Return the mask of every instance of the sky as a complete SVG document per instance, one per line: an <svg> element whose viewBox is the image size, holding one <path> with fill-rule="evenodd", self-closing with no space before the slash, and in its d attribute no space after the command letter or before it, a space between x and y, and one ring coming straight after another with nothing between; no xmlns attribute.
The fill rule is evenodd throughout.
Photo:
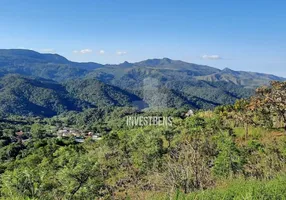
<svg viewBox="0 0 286 200"><path fill-rule="evenodd" d="M57 53L73 61L107 63L111 64L120 63L125 61L134 62L152 58L161 58L166 57L176 60L181 60L193 63L208 65L222 69L227 67L235 70L252 71L273 74L286 77L286 0L280 0L150 0L51 0L47 1L35 0L0 0L0 48L8 49L20 48L31 49L45 53Z"/></svg>

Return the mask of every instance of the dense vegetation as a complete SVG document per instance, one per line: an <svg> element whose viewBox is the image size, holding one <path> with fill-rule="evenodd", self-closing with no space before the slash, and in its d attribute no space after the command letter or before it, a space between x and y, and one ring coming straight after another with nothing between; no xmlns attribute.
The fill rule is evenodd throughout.
<svg viewBox="0 0 286 200"><path fill-rule="evenodd" d="M138 101L142 101L141 100L140 98L117 87L105 84L95 79L86 79L82 80L78 79L78 80L69 81L65 85L69 93L73 96L84 101L88 102L92 104L100 107L113 106L132 106L132 102Z"/></svg>
<svg viewBox="0 0 286 200"><path fill-rule="evenodd" d="M286 172L286 140L284 128L286 124L286 83L273 82L271 86L258 89L256 95L249 99L242 99L231 105L218 107L213 111L198 111L193 117L185 117L183 110L172 109L148 111L142 112L130 107L123 107L91 108L79 113L75 112L66 113L50 118L27 118L11 116L0 121L0 148L0 195L2 199L179 199L284 199L286 190L285 182ZM172 126L157 126L131 127L126 125L126 116L173 116ZM56 137L55 129L65 126L78 128L87 132L91 131L100 133L104 139L95 141L87 138L84 143L76 143L73 137L65 138ZM18 134L21 129L25 134Z"/></svg>
<svg viewBox="0 0 286 200"><path fill-rule="evenodd" d="M162 108L174 108L211 109L216 106L231 103L236 99L250 95L251 91L241 88L234 87L225 83L214 83L215 87L221 88L216 91L206 83L198 89L195 87L187 87L191 91L195 91L196 95L188 95L175 89L168 88L163 86L155 87L146 86L132 90L124 90L118 87L103 83L93 78L80 79L72 80L61 83L46 79L23 76L12 74L8 74L0 79L0 113L7 115L12 114L30 116L39 116L50 117L70 111L82 111L88 108L101 107L118 106L122 107L127 106L134 106L141 109L158 107ZM211 99L215 99L213 102L200 97ZM228 91L226 96L224 91Z"/></svg>
<svg viewBox="0 0 286 200"><path fill-rule="evenodd" d="M17 115L51 117L69 111L75 111L79 112L89 108L113 106L132 106L132 102L141 101L141 99L135 95L129 93L114 86L107 85L94 79L78 80L70 81L64 84L60 84L53 81L39 78L35 78L9 74L1 78L0 79L0 113L6 116L10 114Z"/></svg>
<svg viewBox="0 0 286 200"><path fill-rule="evenodd" d="M77 100L69 95L65 88L61 85L53 81L42 79L37 79L25 77L17 75L8 75L0 79L0 113L8 115L9 114L25 115L48 116L53 116L57 114L62 112L71 110L80 111L82 107L87 106L87 103Z"/></svg>

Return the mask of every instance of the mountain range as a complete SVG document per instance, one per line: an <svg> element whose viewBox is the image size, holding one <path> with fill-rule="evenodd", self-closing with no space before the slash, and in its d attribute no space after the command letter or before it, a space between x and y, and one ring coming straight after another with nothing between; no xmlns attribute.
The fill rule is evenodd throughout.
<svg viewBox="0 0 286 200"><path fill-rule="evenodd" d="M6 114L46 116L51 116L70 111L81 111L87 108L110 106L136 106L142 108L149 108L161 106L170 107L185 107L197 109L210 109L218 105L229 104L240 98L246 98L253 94L255 88L260 86L269 84L271 80L285 81L286 79L272 75L252 72L236 71L226 68L222 70L208 66L189 63L177 60L172 60L168 58L158 59L149 59L144 61L133 63L126 62L116 65L104 65L91 62L85 63L73 62L57 54L42 54L31 50L13 49L1 49L0 54L0 112Z"/></svg>

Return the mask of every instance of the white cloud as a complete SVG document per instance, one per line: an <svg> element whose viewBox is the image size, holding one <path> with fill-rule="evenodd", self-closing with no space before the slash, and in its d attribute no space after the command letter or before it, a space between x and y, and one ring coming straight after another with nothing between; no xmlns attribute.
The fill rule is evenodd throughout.
<svg viewBox="0 0 286 200"><path fill-rule="evenodd" d="M105 54L105 51L104 50L100 50L99 53L100 54Z"/></svg>
<svg viewBox="0 0 286 200"><path fill-rule="evenodd" d="M127 52L125 51L117 51L116 54L120 56L127 54Z"/></svg>
<svg viewBox="0 0 286 200"><path fill-rule="evenodd" d="M74 50L73 53L85 54L92 53L92 49L84 49L80 50Z"/></svg>
<svg viewBox="0 0 286 200"><path fill-rule="evenodd" d="M203 55L202 58L208 60L217 60L222 59L222 57L218 55Z"/></svg>

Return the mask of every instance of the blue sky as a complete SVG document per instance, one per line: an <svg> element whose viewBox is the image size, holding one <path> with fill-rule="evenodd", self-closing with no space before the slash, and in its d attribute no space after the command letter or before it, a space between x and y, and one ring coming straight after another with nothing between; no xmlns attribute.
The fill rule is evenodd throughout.
<svg viewBox="0 0 286 200"><path fill-rule="evenodd" d="M90 61L102 63L118 63L126 61L133 62L151 58L161 58L165 57L222 68L226 67L237 70L264 72L286 77L286 0L187 0L174 1L164 0L84 0L80 1L70 0L51 0L47 1L31 0L0 0L0 48L25 48L43 52L55 52L64 56L73 61Z"/></svg>

